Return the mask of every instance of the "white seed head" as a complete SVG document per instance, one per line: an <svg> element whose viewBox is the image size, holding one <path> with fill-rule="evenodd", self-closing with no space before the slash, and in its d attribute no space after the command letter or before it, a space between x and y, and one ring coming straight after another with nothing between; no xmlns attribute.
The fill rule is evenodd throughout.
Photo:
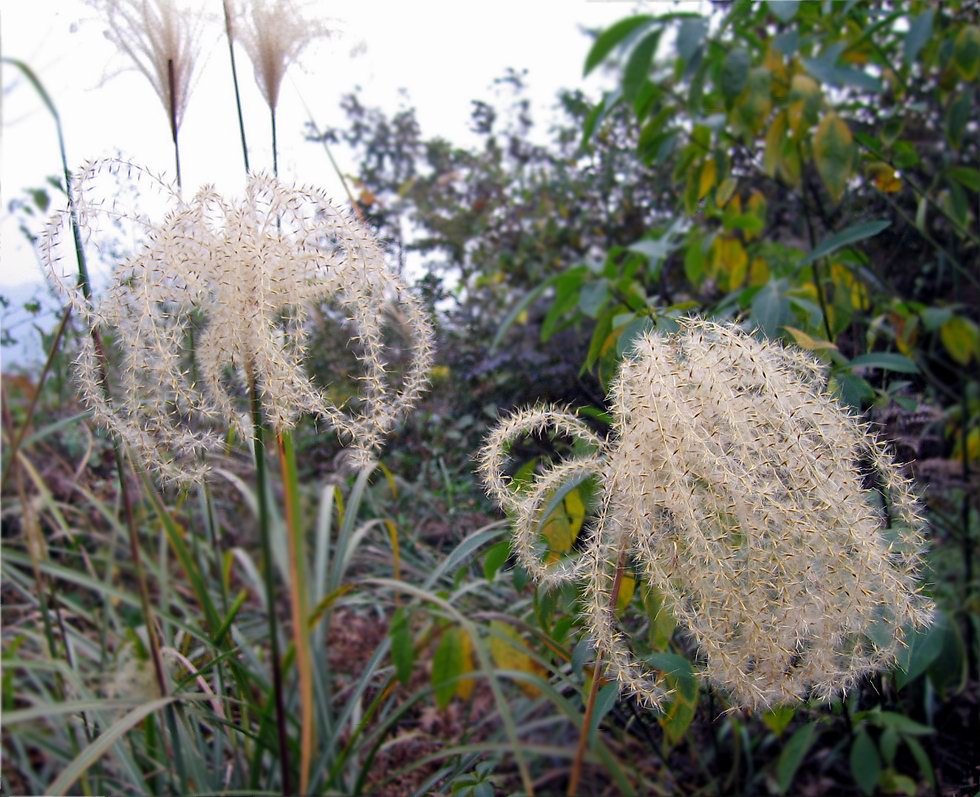
<svg viewBox="0 0 980 797"><path fill-rule="evenodd" d="M230 15L232 35L242 44L252 62L257 83L265 99L272 110L277 107L282 81L289 66L297 60L305 49L316 39L331 37L336 31L325 19L319 18L313 13L315 6L295 0L251 0L238 6L237 14Z"/></svg>
<svg viewBox="0 0 980 797"><path fill-rule="evenodd" d="M663 593L665 604L698 645L706 677L729 693L736 705L757 708L814 697L826 700L852 687L861 677L893 664L908 629L930 623L933 604L920 593L917 580L924 544L924 521L910 484L873 434L824 390L823 367L807 355L772 342L761 342L731 326L691 318L674 335L647 333L624 362L611 391L614 435L593 455L551 467L524 496L510 492L501 473L506 446L521 434L551 428L567 436L591 434L564 410L537 407L509 418L490 437L481 459L483 478L491 495L515 512L515 549L523 565L546 585L581 577L585 581L586 617L595 645L624 687L654 706L667 695L660 680L631 656L609 605L616 565L625 554L646 582ZM544 567L535 552L537 519L549 496L564 480L589 473L598 477L601 505L580 557Z"/></svg>
<svg viewBox="0 0 980 797"><path fill-rule="evenodd" d="M180 128L194 79L199 52L202 21L200 13L192 9L179 7L174 0L88 0L89 4L100 12L108 24L106 36L133 61L138 70L147 77L160 99L169 118L173 111L175 129ZM171 92L171 69L173 76L173 92Z"/></svg>
<svg viewBox="0 0 980 797"><path fill-rule="evenodd" d="M132 220L145 233L134 254L116 266L110 287L96 304L89 304L73 284L69 211L53 216L40 241L41 258L50 276L89 327L112 332L123 357L117 396L110 403L100 385L99 361L92 339L84 339L76 366L82 395L98 421L126 441L142 461L170 480L186 483L201 478L207 467L202 455L223 445L220 430L232 427L245 439L252 436L241 398L254 380L265 418L278 432L292 427L300 415L310 413L329 424L352 449L358 466L369 463L385 437L424 391L431 368L433 331L425 311L401 279L385 265L382 251L370 233L315 188L285 186L266 174L250 175L243 200L229 201L206 186L190 201L183 201L173 188L134 164L111 160L89 164L77 175L72 203L81 225L89 231L100 218ZM355 329L363 389L357 406L340 408L305 371L309 313L325 300L334 302ZM122 170L139 183L141 196L154 190L170 199L170 210L160 223L101 201L91 189L99 175ZM383 335L385 314L396 310L411 342L412 359L399 388L391 384Z"/></svg>

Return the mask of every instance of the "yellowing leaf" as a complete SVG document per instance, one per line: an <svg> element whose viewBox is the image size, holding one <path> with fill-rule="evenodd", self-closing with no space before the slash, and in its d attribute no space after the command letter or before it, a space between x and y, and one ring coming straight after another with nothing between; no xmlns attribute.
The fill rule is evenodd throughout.
<svg viewBox="0 0 980 797"><path fill-rule="evenodd" d="M789 326L784 326L785 330L790 333L797 345L806 350L811 351L816 351L824 349L835 349L839 348L833 343L828 341L816 339L812 337L802 330Z"/></svg>
<svg viewBox="0 0 980 797"><path fill-rule="evenodd" d="M757 190L754 189L747 202L747 211L760 220L761 224L758 231L746 230L744 234L746 241L750 241L758 237L761 232L764 228L767 217L767 202L764 195Z"/></svg>
<svg viewBox="0 0 980 797"><path fill-rule="evenodd" d="M455 694L465 698L471 694L474 686L473 679L454 680L458 677L473 670L472 641L467 633L461 628L454 626L445 629L437 647L433 658L431 680L438 708L443 709L447 707Z"/></svg>
<svg viewBox="0 0 980 797"><path fill-rule="evenodd" d="M653 651L666 651L676 626L676 619L673 613L666 606L661 592L654 587L647 586L643 590L643 598L644 606L649 622L648 639L650 647Z"/></svg>
<svg viewBox="0 0 980 797"><path fill-rule="evenodd" d="M952 58L957 71L963 79L970 81L974 80L980 72L980 28L975 25L968 25L962 29L956 37L954 44Z"/></svg>
<svg viewBox="0 0 980 797"><path fill-rule="evenodd" d="M946 350L955 361L963 366L967 366L972 359L980 356L980 332L977 325L965 318L958 316L953 316L943 324L940 330L940 336Z"/></svg>
<svg viewBox="0 0 980 797"><path fill-rule="evenodd" d="M793 187L800 187L802 180L802 162L799 147L795 139L786 136L783 141L781 158L779 162L778 171L779 176L789 185Z"/></svg>
<svg viewBox="0 0 980 797"><path fill-rule="evenodd" d="M523 649L525 645L523 640L517 631L510 625L502 621L493 620L490 625L493 632L490 637L490 652L495 665L500 670L514 670L542 676L546 673L545 669L527 653ZM541 691L531 683L519 681L518 686L531 697L537 697Z"/></svg>
<svg viewBox="0 0 980 797"><path fill-rule="evenodd" d="M729 175L719 184L715 195L715 202L718 207L722 209L733 195L737 187L737 181Z"/></svg>
<svg viewBox="0 0 980 797"><path fill-rule="evenodd" d="M867 166L867 174L871 177L876 188L883 193L895 193L900 191L902 186L898 174L889 164L879 161L875 161Z"/></svg>
<svg viewBox="0 0 980 797"><path fill-rule="evenodd" d="M840 303L839 298L844 298L849 308L854 309L861 309L867 306L869 298L866 286L860 280L856 279L851 269L841 263L832 263L830 273L835 290L835 303Z"/></svg>
<svg viewBox="0 0 980 797"><path fill-rule="evenodd" d="M763 159L763 169L768 176L775 177L780 162L782 158L782 153L787 130L787 117L785 111L780 111L773 120L766 135L766 142Z"/></svg>
<svg viewBox="0 0 980 797"><path fill-rule="evenodd" d="M846 187L846 183L852 171L855 148L852 135L846 122L833 111L824 116L813 138L813 148L817 169L829 193L835 202L839 201Z"/></svg>
<svg viewBox="0 0 980 797"><path fill-rule="evenodd" d="M769 71L772 76L772 93L775 98L780 99L784 98L787 94L789 79L789 70L784 57L782 53L770 42L763 61L763 64Z"/></svg>
<svg viewBox="0 0 980 797"><path fill-rule="evenodd" d="M578 489L569 493L551 514L542 527L542 533L548 544L548 554L545 560L550 563L558 560L564 554L571 550L583 525L585 514L585 507Z"/></svg>
<svg viewBox="0 0 980 797"><path fill-rule="evenodd" d="M771 90L772 75L765 66L759 66L750 70L746 86L736 100L733 113L735 122L743 131L754 135L762 126L772 109Z"/></svg>
<svg viewBox="0 0 980 797"><path fill-rule="evenodd" d="M748 264L748 256L742 244L737 238L726 236L719 236L713 241L709 254L712 275L716 278L720 286L726 290L733 290L743 283L746 275Z"/></svg>
<svg viewBox="0 0 980 797"><path fill-rule="evenodd" d="M819 84L812 78L804 74L797 74L792 79L790 86L788 116L790 126L795 136L799 137L816 122L822 100L822 94Z"/></svg>
<svg viewBox="0 0 980 797"><path fill-rule="evenodd" d="M749 272L749 285L754 287L765 285L768 281L770 277L770 272L769 267L766 261L760 257L756 257L752 260Z"/></svg>
<svg viewBox="0 0 980 797"><path fill-rule="evenodd" d="M703 199L715 184L717 173L716 163L714 159L709 157L702 165L699 171L698 178L698 185L697 200Z"/></svg>
<svg viewBox="0 0 980 797"><path fill-rule="evenodd" d="M631 601L635 591L636 581L635 577L628 572L624 572L620 581L620 587L618 595L616 609L617 613L622 613L628 606Z"/></svg>

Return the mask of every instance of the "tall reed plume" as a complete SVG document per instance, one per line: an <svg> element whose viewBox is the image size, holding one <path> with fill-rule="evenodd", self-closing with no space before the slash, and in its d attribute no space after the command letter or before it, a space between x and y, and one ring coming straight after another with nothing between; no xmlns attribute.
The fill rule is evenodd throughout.
<svg viewBox="0 0 980 797"><path fill-rule="evenodd" d="M584 581L585 617L595 646L623 687L655 707L668 695L661 679L632 656L610 606L616 568L625 556L647 583L664 594L666 606L695 641L704 660L704 676L730 693L734 704L758 708L813 697L825 700L852 687L859 679L894 663L908 629L929 624L933 608L917 584L924 542L924 520L910 485L875 436L823 389L825 375L820 364L802 352L754 339L731 326L687 319L675 335L643 335L612 387L613 435L603 442L566 408L534 407L504 420L490 436L482 453L481 473L490 494L514 514L514 548L522 565L546 587L576 579ZM599 485L599 511L580 556L545 566L536 532L546 501L564 481L593 474ZM550 430L586 441L596 453L551 466L527 492L515 492L503 472L509 447L520 435Z"/></svg>
<svg viewBox="0 0 980 797"><path fill-rule="evenodd" d="M235 20L228 30L241 43L253 64L256 80L264 98L273 112L277 109L282 81L288 68L312 42L319 38L330 37L335 31L327 22L314 14L315 7L308 2L293 0L252 0L246 5L238 5L237 10L230 18Z"/></svg>
<svg viewBox="0 0 980 797"><path fill-rule="evenodd" d="M128 220L143 236L134 253L116 266L110 288L93 304L75 290L65 247L71 244L68 211L53 216L40 241L42 263L75 310L92 328L113 332L122 355L119 395L111 401L100 388L97 355L89 339L84 339L76 367L83 398L101 424L125 441L143 463L170 481L186 483L201 479L208 467L201 455L222 447L223 432L232 427L244 438L252 437L252 427L241 399L254 385L259 391L263 416L277 433L290 429L302 414L312 414L333 428L351 449L359 466L368 463L396 423L425 389L432 358L432 328L423 309L402 280L385 265L382 251L370 232L336 208L324 194L315 188L286 186L264 173L249 176L243 199L229 200L204 186L191 201L183 201L174 187L138 166L117 159L88 163L76 177L72 202L83 230L93 231L100 220ZM355 330L363 390L357 406L339 407L305 371L309 313L324 299L336 303ZM141 197L156 193L170 204L164 219L156 220L103 199L96 188L99 178L122 171L135 181ZM384 317L397 311L410 339L412 358L399 387L392 384L385 344ZM188 331L203 318L205 325L194 346L188 346Z"/></svg>
<svg viewBox="0 0 980 797"><path fill-rule="evenodd" d="M202 21L200 14L189 8L180 8L174 0L89 0L90 4L100 12L108 25L105 36L133 61L138 70L146 76L162 103L171 125L175 140L185 113L198 62Z"/></svg>

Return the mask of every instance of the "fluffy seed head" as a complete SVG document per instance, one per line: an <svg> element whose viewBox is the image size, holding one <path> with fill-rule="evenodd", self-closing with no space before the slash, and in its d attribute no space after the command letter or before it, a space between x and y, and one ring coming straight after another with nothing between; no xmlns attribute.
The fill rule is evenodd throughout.
<svg viewBox="0 0 980 797"><path fill-rule="evenodd" d="M490 436L480 464L489 493L515 512L515 549L524 567L545 584L584 579L587 620L595 645L623 686L655 706L667 695L661 682L633 658L609 607L615 567L623 555L664 598L665 604L698 645L706 677L729 692L737 706L762 707L813 697L826 700L854 685L861 678L894 662L908 628L929 624L933 607L916 586L924 542L924 522L911 487L875 436L823 389L823 368L806 354L748 336L735 328L695 319L683 322L679 333L643 335L624 364L612 389L614 435L591 455L551 467L526 494L511 493L502 474L505 447L520 434L552 428L563 434L584 438L592 433L564 410L537 407L509 418ZM601 504L581 557L545 567L536 551L537 518L549 495L566 480L589 473L598 477Z"/></svg>
<svg viewBox="0 0 980 797"><path fill-rule="evenodd" d="M256 80L263 95L272 110L277 107L282 80L288 67L297 60L310 43L319 38L332 36L335 32L324 20L312 15L309 3L301 3L294 0L252 0L238 10L230 27L230 33L241 42L253 64Z"/></svg>
<svg viewBox="0 0 980 797"><path fill-rule="evenodd" d="M152 84L173 124L174 132L180 127L189 97L199 53L201 16L188 8L179 8L174 0L89 0L90 4L100 12L108 24L105 36L127 55ZM173 75L173 91L171 91L171 70Z"/></svg>
<svg viewBox="0 0 980 797"><path fill-rule="evenodd" d="M253 384L260 394L264 417L278 431L290 428L301 414L310 413L329 424L353 450L356 465L367 464L400 417L415 403L426 386L432 359L432 328L422 307L406 286L384 263L382 251L371 234L314 188L285 186L266 174L250 175L243 200L230 201L207 186L186 203L169 185L135 165L113 160L91 163L78 174L72 201L81 225L89 232L100 219L133 221L143 235L135 253L116 266L110 287L96 304L90 304L72 284L68 211L53 217L40 241L42 261L77 313L92 327L114 333L123 356L118 395L111 403L100 385L99 362L91 339L84 339L77 366L82 395L98 421L127 442L145 463L176 483L198 480L207 469L201 455L222 445L221 429L235 428L242 437L252 437L242 399ZM325 300L332 301L356 332L363 390L356 407L340 407L305 372L309 314ZM98 176L123 170L140 185L141 196L154 191L170 201L170 210L160 222L104 202L94 189ZM391 384L384 332L385 315L398 312L413 353L399 388Z"/></svg>

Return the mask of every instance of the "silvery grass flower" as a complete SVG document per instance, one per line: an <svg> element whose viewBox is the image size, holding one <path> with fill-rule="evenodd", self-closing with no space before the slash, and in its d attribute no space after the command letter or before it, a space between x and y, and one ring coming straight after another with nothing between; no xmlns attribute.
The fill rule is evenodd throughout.
<svg viewBox="0 0 980 797"><path fill-rule="evenodd" d="M862 677L893 664L909 629L929 625L933 607L917 585L924 543L924 520L910 484L873 434L824 390L823 366L804 353L770 342L761 342L733 327L696 319L683 321L677 334L648 333L639 340L611 388L613 435L603 442L566 408L532 407L505 419L487 440L480 469L489 493L514 514L514 547L520 563L545 586L583 580L586 624L597 650L623 687L655 707L668 695L661 679L633 657L610 606L615 570L624 557L644 581L664 595L665 606L697 644L706 678L729 692L735 705L762 708L812 697L826 700L849 689ZM548 498L566 481L591 475L599 485L599 507L580 556L544 565L536 532ZM525 493L513 491L504 471L508 448L520 435L549 430L585 441L594 453L549 467Z"/></svg>
<svg viewBox="0 0 980 797"><path fill-rule="evenodd" d="M89 0L89 4L99 11L108 25L105 36L131 59L139 71L149 80L162 103L176 137L185 113L198 62L202 21L200 14L192 9L179 7L174 0Z"/></svg>
<svg viewBox="0 0 980 797"><path fill-rule="evenodd" d="M68 210L52 217L40 241L41 260L50 276L89 327L111 333L122 353L117 395L109 400L100 383L99 361L92 339L84 338L76 366L82 396L98 422L125 441L144 464L172 482L187 483L201 478L208 470L203 455L220 448L229 427L248 440L253 434L241 398L254 388L259 393L264 419L278 432L290 429L301 415L310 414L329 425L351 449L358 467L370 462L386 436L425 389L432 361L432 328L424 310L402 280L385 265L382 251L371 233L338 208L317 188L286 186L264 173L249 175L243 198L229 201L205 185L190 201L182 200L174 187L138 166L117 159L88 163L76 177L71 198L81 229L91 236L100 221L125 221L136 229L136 250L116 265L109 288L96 303L89 303L72 283ZM305 370L310 314L325 301L334 303L355 331L356 355L364 373L358 377L362 395L349 406L338 406ZM155 193L170 206L161 220L105 199L96 188L100 178L121 172L137 183L141 198ZM410 342L411 360L396 388L386 341L386 318L396 313ZM204 323L192 345L190 332Z"/></svg>
<svg viewBox="0 0 980 797"><path fill-rule="evenodd" d="M293 0L250 0L233 4L236 12L228 16L233 21L229 30L230 34L241 43L253 64L256 81L264 98L272 111L277 108L282 81L288 68L314 40L331 36L336 32L327 21L316 16L310 3Z"/></svg>

